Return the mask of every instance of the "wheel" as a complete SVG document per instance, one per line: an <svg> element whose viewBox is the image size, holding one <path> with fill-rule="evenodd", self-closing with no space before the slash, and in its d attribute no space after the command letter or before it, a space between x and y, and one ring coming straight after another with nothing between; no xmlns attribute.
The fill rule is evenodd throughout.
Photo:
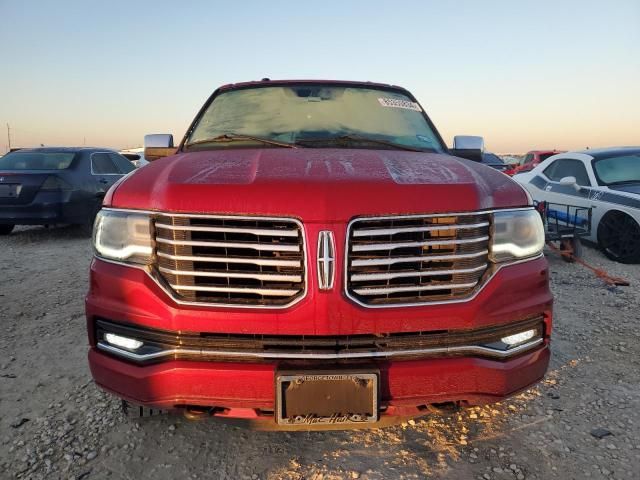
<svg viewBox="0 0 640 480"><path fill-rule="evenodd" d="M101 204L99 204L93 208L90 214L85 223L77 225L79 232L83 236L91 237L93 232L93 226L97 215L101 208Z"/></svg>
<svg viewBox="0 0 640 480"><path fill-rule="evenodd" d="M128 418L142 418L155 417L161 415L168 413L164 410L154 409L147 407L134 404L124 400L123 399L121 405L124 416Z"/></svg>
<svg viewBox="0 0 640 480"><path fill-rule="evenodd" d="M631 217L624 212L616 211L609 211L601 220L598 226L597 233L597 238L599 247L608 258L621 263L640 263L640 225Z"/></svg>
<svg viewBox="0 0 640 480"><path fill-rule="evenodd" d="M0 235L9 235L13 230L15 226L16 225L10 224L2 224L4 225L0 225Z"/></svg>

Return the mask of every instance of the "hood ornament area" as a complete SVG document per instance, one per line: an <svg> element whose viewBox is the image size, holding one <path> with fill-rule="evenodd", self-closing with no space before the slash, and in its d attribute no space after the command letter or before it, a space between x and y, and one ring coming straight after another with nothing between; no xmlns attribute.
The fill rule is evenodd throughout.
<svg viewBox="0 0 640 480"><path fill-rule="evenodd" d="M318 285L320 290L330 290L334 287L335 271L335 244L333 232L325 230L319 232L318 239L317 260Z"/></svg>

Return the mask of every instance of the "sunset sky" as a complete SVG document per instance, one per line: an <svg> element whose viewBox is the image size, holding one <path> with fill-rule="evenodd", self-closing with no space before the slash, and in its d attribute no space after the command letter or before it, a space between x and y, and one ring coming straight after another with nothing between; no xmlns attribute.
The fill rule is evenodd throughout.
<svg viewBox="0 0 640 480"><path fill-rule="evenodd" d="M296 2L292 1L229 2L109 1L38 1L0 0L0 154L7 149L6 123L11 125L12 146L59 145L96 145L120 148L140 146L145 133L173 133L178 140L206 98L220 84L257 79L306 78L366 80L403 85L416 95L449 145L454 134L482 134L489 150L504 153L546 148L571 149L600 146L640 144L640 0L576 1L351 1Z"/></svg>

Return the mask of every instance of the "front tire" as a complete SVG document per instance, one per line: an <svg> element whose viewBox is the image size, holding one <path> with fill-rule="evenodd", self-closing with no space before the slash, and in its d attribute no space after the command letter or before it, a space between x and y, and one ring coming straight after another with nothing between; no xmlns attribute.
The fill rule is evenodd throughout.
<svg viewBox="0 0 640 480"><path fill-rule="evenodd" d="M597 234L598 244L603 253L612 260L622 263L640 263L640 225L630 216L626 213L614 210L607 213L601 220L598 226Z"/></svg>
<svg viewBox="0 0 640 480"><path fill-rule="evenodd" d="M10 224L2 224L4 225L0 225L0 235L9 235L13 230L15 226L16 225Z"/></svg>
<svg viewBox="0 0 640 480"><path fill-rule="evenodd" d="M86 221L86 222L77 226L81 235L87 237L91 237L93 232L93 228L96 217L101 208L101 204L99 204L95 207L94 207Z"/></svg>

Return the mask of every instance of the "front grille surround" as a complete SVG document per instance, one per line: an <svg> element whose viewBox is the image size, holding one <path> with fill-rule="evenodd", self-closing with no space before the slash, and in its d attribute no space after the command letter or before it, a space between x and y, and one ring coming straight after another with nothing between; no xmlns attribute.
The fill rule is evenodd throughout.
<svg viewBox="0 0 640 480"><path fill-rule="evenodd" d="M475 211L471 212L357 217L351 220L347 227L344 255L344 292L349 299L361 306L368 308L408 307L469 301L481 290L498 268L489 259L493 224L492 211ZM395 269L394 265L418 263L420 268ZM385 251L403 251L405 255L384 255ZM411 254L411 250L427 248L427 253ZM434 282L422 282L423 277L440 279ZM368 286L360 283L366 279L374 283ZM362 252L371 258L356 258ZM433 255L432 248L445 250ZM356 238L365 239L365 243L357 243ZM361 271L368 266L375 268L370 271ZM370 225L358 230L358 224ZM412 234L419 234L420 238L410 238ZM417 278L417 282L410 283L412 278ZM376 243L375 238L385 239ZM384 252L376 258L376 252ZM403 294L414 292L413 296Z"/></svg>
<svg viewBox="0 0 640 480"><path fill-rule="evenodd" d="M284 309L299 302L307 295L308 277L306 255L306 240L303 224L297 219L288 217L241 216L173 213L163 212L153 215L154 237L155 244L152 276L177 303L216 307Z"/></svg>

